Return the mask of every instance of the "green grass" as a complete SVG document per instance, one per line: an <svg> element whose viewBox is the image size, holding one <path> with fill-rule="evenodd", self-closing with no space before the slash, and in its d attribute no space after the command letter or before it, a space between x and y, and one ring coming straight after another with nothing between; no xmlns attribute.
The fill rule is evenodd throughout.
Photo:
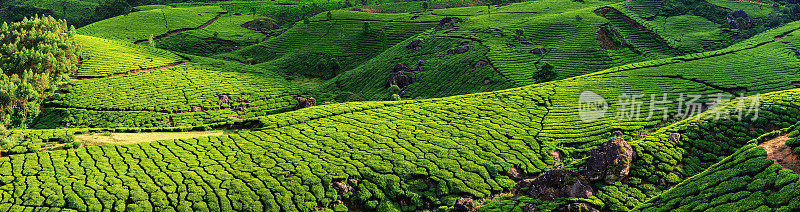
<svg viewBox="0 0 800 212"><path fill-rule="evenodd" d="M587 0L586 5L566 0L542 0L489 8L484 6L434 10L426 13L366 13L341 10L320 14L299 22L283 35L220 57L259 65L251 65L181 54L129 44L134 38L111 41L81 35L87 72L102 75L127 72L143 61L149 66L162 65L176 58L189 62L172 68L70 82L53 98L33 128L71 128L39 130L10 130L0 144L0 150L14 154L0 159L0 210L68 209L82 211L313 211L326 209L376 211L449 209L460 197L489 198L480 211L519 211L528 203L547 211L571 202L586 202L604 211L653 210L749 210L753 209L800 210L796 197L800 189L797 175L781 170L753 143L784 128L797 138L797 131L787 129L800 118L800 90L794 84L800 76L800 60L794 52L800 44L800 22L791 23L719 50L680 56L680 52L701 51L704 47L725 42L716 25L696 16L648 17L656 1L632 1L633 9L598 17L596 10L616 2ZM586 162L586 153L620 130L638 155L625 182L595 185L595 195L588 199L562 199L552 202L506 196L518 180L507 174L513 168L533 177L559 165L549 154L558 149L575 169ZM643 94L642 118L648 117L650 94L667 94L673 100L682 94L709 96L717 93L763 95L759 119L740 121L734 119L710 120L707 112L697 120L620 120L615 117L623 94ZM252 16L229 13L267 5L262 15L309 11L308 2L222 2L179 4L179 9L153 9L106 22L118 35L124 24L145 20L137 14L162 10L195 10L198 5L213 5L230 12L204 30L183 32L156 42L163 47L205 41L211 33L232 40L260 36L237 27ZM135 134L131 142L31 153L64 144L70 135L89 132L131 132L208 130L214 127L239 127L251 123L249 131L195 138L203 134ZM414 69L418 60L427 60L425 70L417 73L418 81L407 89L403 101L380 101L328 104L296 110L294 96L313 96L320 100L380 100L389 98L386 80L393 65L402 62ZM576 106L583 91L594 91L610 104L604 118L583 123ZM444 15L456 14L468 19L451 30L433 31L433 26ZM552 81L539 78L538 61L553 65L558 76ZM282 78L286 77L319 83L321 78L332 78L311 91ZM598 38L604 29L618 48L606 49ZM410 51L404 46L415 38L425 38L421 51ZM399 11L416 10L415 3L382 5ZM212 55L216 50L199 46L180 51ZM334 186L342 181L356 190L341 195ZM466 53L453 55L446 52L463 44L470 47ZM676 143L667 140L668 134L680 132L684 139ZM539 46L551 51L543 57L529 52ZM680 103L673 101L660 106L668 107L673 115ZM229 95L231 103L220 103L219 95ZM488 67L474 68L477 62L486 60ZM204 112L189 112L191 106L200 106ZM103 55L122 54L126 57L112 58ZM522 36L526 41L514 40L513 35ZM245 104L245 111L231 110Z"/></svg>
<svg viewBox="0 0 800 212"><path fill-rule="evenodd" d="M84 133L87 131L83 129L48 129L46 130L5 130L0 133L0 148L3 156L37 152L43 149L55 148L64 145L71 145L74 141L74 135Z"/></svg>
<svg viewBox="0 0 800 212"><path fill-rule="evenodd" d="M117 145L132 144L162 140L183 139L188 139L197 137L218 136L226 134L224 131L200 131L196 132L153 132L131 133L86 133L75 136L75 140L82 143L85 146L110 145Z"/></svg>
<svg viewBox="0 0 800 212"><path fill-rule="evenodd" d="M134 45L123 42L81 35L77 35L76 40L80 46L82 51L81 65L76 76L79 77L101 77L116 74L126 73L131 71L151 68L162 67L184 60L179 56L170 52L155 48L151 48L147 46Z"/></svg>
<svg viewBox="0 0 800 212"><path fill-rule="evenodd" d="M232 41L245 45L249 45L258 43L268 37L267 36L257 31L242 27L244 23L255 20L253 16L245 15L234 15L230 13L221 17L215 22L199 32L197 33L205 35L199 37L208 38L214 38L214 33L218 34L217 39ZM265 17L255 16L256 19Z"/></svg>
<svg viewBox="0 0 800 212"><path fill-rule="evenodd" d="M661 37L661 31L653 25L641 18L638 18L634 12L623 7L615 7L615 11L606 14L605 17L610 20L610 26L620 33L624 38L625 43L633 48L637 53L650 59L655 59L666 58L672 56L676 56L681 53L674 49ZM678 46L678 44L674 44L671 46Z"/></svg>
<svg viewBox="0 0 800 212"><path fill-rule="evenodd" d="M217 17L221 12L225 12L221 8L212 6L206 7L180 8L157 9L131 13L126 15L119 16L94 23L78 29L78 33L80 34L103 38L119 40L130 42L148 40L150 36L158 36L174 30L196 28Z"/></svg>
<svg viewBox="0 0 800 212"><path fill-rule="evenodd" d="M421 12L425 10L424 6L424 2L428 2L428 10L471 7L478 6L483 6L486 4L480 1L450 0L433 0L429 1L422 1L400 2L396 2L358 6L351 7L364 10L365 12L378 13L400 13Z"/></svg>

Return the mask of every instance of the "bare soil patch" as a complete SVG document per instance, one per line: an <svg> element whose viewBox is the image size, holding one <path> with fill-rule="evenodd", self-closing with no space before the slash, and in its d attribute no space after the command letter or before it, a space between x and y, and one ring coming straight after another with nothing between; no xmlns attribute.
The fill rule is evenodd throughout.
<svg viewBox="0 0 800 212"><path fill-rule="evenodd" d="M786 142L789 138L785 135L773 139L763 143L759 145L759 146L764 148L768 154L768 158L773 160L784 168L789 169L796 173L800 173L800 155L794 153L790 147L786 146Z"/></svg>
<svg viewBox="0 0 800 212"><path fill-rule="evenodd" d="M110 144L115 145L131 144L138 143L172 139L182 139L199 137L224 135L225 131L200 131L198 132L159 132L137 133L99 133L75 135L75 141L82 142L84 146L89 146L106 145Z"/></svg>

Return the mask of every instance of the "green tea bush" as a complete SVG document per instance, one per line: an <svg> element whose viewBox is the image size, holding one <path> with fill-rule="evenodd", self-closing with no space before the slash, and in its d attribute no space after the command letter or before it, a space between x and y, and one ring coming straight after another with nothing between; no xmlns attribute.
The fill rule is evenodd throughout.
<svg viewBox="0 0 800 212"><path fill-rule="evenodd" d="M146 41L150 35L159 36L173 30L196 28L212 20L225 11L218 7L211 6L205 7L179 8L172 8L158 9L135 12L122 16L118 16L93 23L80 28L76 31L81 34L101 38L119 40L129 42L142 41Z"/></svg>
<svg viewBox="0 0 800 212"><path fill-rule="evenodd" d="M118 41L111 40L81 35L76 35L76 42L81 46L82 56L81 65L75 76L80 77L102 77L115 74L123 74L131 71L162 67L177 63L183 61L181 57L168 51L151 48L146 46L134 45Z"/></svg>
<svg viewBox="0 0 800 212"><path fill-rule="evenodd" d="M50 107L38 119L33 127L40 128L85 127L102 128L134 127L138 128L161 127L178 127L197 126L235 119L244 119L292 110L297 103L291 99L302 91L297 85L289 82L274 74L266 73L261 70L231 62L188 56L193 62L187 63L168 69L159 69L111 77L73 81L61 89L65 92L47 103Z"/></svg>

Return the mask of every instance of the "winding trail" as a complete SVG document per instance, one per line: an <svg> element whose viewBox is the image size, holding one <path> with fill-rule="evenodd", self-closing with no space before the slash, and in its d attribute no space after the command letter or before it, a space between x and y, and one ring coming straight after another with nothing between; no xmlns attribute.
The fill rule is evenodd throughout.
<svg viewBox="0 0 800 212"><path fill-rule="evenodd" d="M194 28L185 28L168 31L167 33L154 37L153 40L156 40L168 37L176 34L182 32L194 30L201 30L216 22L221 16L227 14L227 12L223 12L221 13L220 13L215 17L204 24L198 27ZM138 40L133 43L135 44L139 44L143 42L148 41L148 39L144 39L146 40Z"/></svg>

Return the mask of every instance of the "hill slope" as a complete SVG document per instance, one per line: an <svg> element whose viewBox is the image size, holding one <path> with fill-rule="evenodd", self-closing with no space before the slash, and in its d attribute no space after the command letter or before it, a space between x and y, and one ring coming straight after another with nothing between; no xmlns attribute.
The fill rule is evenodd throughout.
<svg viewBox="0 0 800 212"><path fill-rule="evenodd" d="M611 115L589 123L582 122L574 105L582 91L593 90L610 102L617 102L623 93L666 93L674 97L680 93L705 95L745 91L748 95L790 89L792 80L797 78L800 60L790 52L798 44L799 22L769 32L738 45L719 51L624 66L588 75L501 91L415 101L352 103L321 106L263 117L264 128L256 131L217 137L162 141L132 145L89 147L76 150L45 152L0 158L4 206L62 207L83 210L152 208L158 210L169 208L227 210L314 210L318 207L332 208L344 202L347 207L382 210L386 209L415 210L441 205L449 206L462 196L486 197L508 191L516 182L508 173L512 168L532 177L556 165L550 154L557 149L570 158L578 158L617 129L631 133L658 126L661 120L621 120ZM667 176L682 154L663 141L659 133L647 138L636 151L654 158L637 161L634 177L652 182ZM626 184L602 187L596 199L612 210L629 209L664 190L643 184L644 196L639 196L636 188ZM797 102L796 90L767 95L763 109L774 114L766 117L771 121L791 118L791 111L773 109L768 105L790 105ZM769 127L755 127L753 133L764 133ZM665 103L665 107L675 109L678 103ZM667 166L655 165L650 161L667 162ZM765 126L758 122L746 123L751 126ZM621 109L615 105L608 108L614 111ZM632 192L619 193L621 188ZM654 176L651 180L640 176Z"/></svg>

